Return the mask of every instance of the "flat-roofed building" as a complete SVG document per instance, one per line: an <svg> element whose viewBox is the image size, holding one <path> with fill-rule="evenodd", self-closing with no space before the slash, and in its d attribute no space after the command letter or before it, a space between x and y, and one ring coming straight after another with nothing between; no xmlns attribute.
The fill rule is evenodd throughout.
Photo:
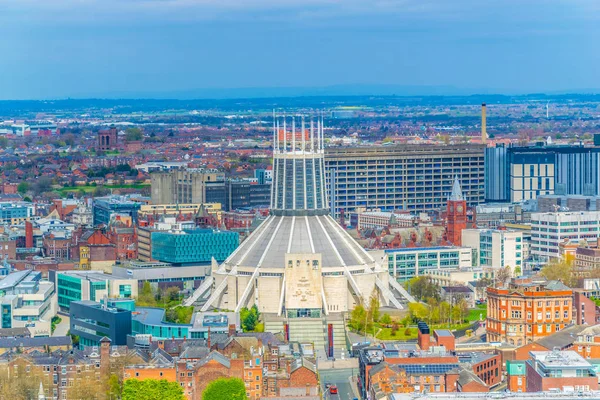
<svg viewBox="0 0 600 400"><path fill-rule="evenodd" d="M588 392L591 390L598 390L598 378L594 367L586 360L574 351L534 351L530 352L530 358L526 362L526 372L527 380L526 384L527 392L537 392L554 390L582 392Z"/></svg>
<svg viewBox="0 0 600 400"><path fill-rule="evenodd" d="M383 211L403 210L412 211L434 211L446 206L446 201L452 190L454 178L458 177L468 206L474 206L484 201L484 153L485 145L474 144L454 145L409 145L346 147L331 147L326 149L325 160L332 214L338 217L342 208L347 212L355 212L359 208L377 208Z"/></svg>
<svg viewBox="0 0 600 400"><path fill-rule="evenodd" d="M428 271L454 270L458 268L467 268L472 266L472 249L465 247L441 246L435 247L388 249L385 252L384 262L387 257L388 268L389 274L399 282L407 281L417 276L423 275Z"/></svg>
<svg viewBox="0 0 600 400"><path fill-rule="evenodd" d="M464 229L462 232L462 245L476 250L475 266L502 267L509 266L513 272L521 272L523 261L523 233L515 230L497 229Z"/></svg>
<svg viewBox="0 0 600 400"><path fill-rule="evenodd" d="M565 212L533 213L531 217L532 228L531 231L531 255L537 259L544 260L560 258L559 243L567 241L579 241L584 240L596 241L600 233L600 211L582 211L580 212Z"/></svg>

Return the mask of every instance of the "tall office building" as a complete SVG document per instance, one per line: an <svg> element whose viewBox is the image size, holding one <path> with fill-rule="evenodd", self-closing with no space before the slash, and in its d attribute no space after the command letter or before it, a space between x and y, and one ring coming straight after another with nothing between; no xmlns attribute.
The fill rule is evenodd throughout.
<svg viewBox="0 0 600 400"><path fill-rule="evenodd" d="M182 203L191 204L218 203L225 204L225 173L214 169L178 169L164 172L156 172L151 174L151 199L153 204L171 204Z"/></svg>
<svg viewBox="0 0 600 400"><path fill-rule="evenodd" d="M503 145L499 145L495 147L489 147L485 149L485 200L489 202L503 202L508 201L507 194L507 148Z"/></svg>
<svg viewBox="0 0 600 400"><path fill-rule="evenodd" d="M486 201L501 201L520 202L525 200L534 199L541 195L557 194L600 196L600 180L597 172L600 168L600 147L592 147L579 145L561 146L548 146L541 143L534 146L520 147L506 147L502 145L486 149L485 153Z"/></svg>
<svg viewBox="0 0 600 400"><path fill-rule="evenodd" d="M359 208L378 208L385 212L400 209L411 211L433 211L446 206L446 201L451 194L455 176L458 176L467 205L474 206L484 201L484 144L460 144L454 145L398 145L392 146L327 148L325 156L325 164L328 177L332 214L338 216L342 208L347 212L354 212Z"/></svg>

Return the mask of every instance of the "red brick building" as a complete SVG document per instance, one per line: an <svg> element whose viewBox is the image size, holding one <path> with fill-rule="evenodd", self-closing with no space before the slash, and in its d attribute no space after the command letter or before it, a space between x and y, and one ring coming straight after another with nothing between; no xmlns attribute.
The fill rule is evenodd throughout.
<svg viewBox="0 0 600 400"><path fill-rule="evenodd" d="M458 178L456 176L451 195L447 202L447 226L446 224L447 232L447 240L456 246L461 246L462 240L462 230L466 229L467 225L467 210L466 201L463 196Z"/></svg>
<svg viewBox="0 0 600 400"><path fill-rule="evenodd" d="M552 351L550 352L530 352L530 358L526 363L526 392L533 392L548 391L551 389L558 389L562 391L572 390L586 392L593 390L598 390L598 380L593 366L574 351Z"/></svg>
<svg viewBox="0 0 600 400"><path fill-rule="evenodd" d="M530 279L513 279L507 288L495 288L491 287L487 289L488 309L486 329L487 329L487 341L494 342L504 342L518 346L535 341L559 331L573 323L573 291L558 281L542 282L534 282Z"/></svg>

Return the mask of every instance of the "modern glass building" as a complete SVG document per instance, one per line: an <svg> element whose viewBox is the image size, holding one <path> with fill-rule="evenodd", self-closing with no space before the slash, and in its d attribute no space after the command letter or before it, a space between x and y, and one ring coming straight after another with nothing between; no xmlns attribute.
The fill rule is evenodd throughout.
<svg viewBox="0 0 600 400"><path fill-rule="evenodd" d="M580 195L587 195L591 196L600 195L600 179L597 172L600 168L600 147L579 145L557 146L547 145L541 142L533 146L513 146L505 147L501 145L486 149L485 154L486 201L502 201L519 202L524 200L535 199L540 195L557 194Z"/></svg>
<svg viewBox="0 0 600 400"><path fill-rule="evenodd" d="M420 248L405 248L385 250L390 275L400 282L406 281L418 276L422 275L428 270L451 269L472 267L472 249L463 247L439 246L440 247Z"/></svg>
<svg viewBox="0 0 600 400"><path fill-rule="evenodd" d="M23 223L24 221L28 221L34 217L35 213L35 209L33 203L17 202L19 203L0 203L0 223L12 225L17 224Z"/></svg>
<svg viewBox="0 0 600 400"><path fill-rule="evenodd" d="M119 214L123 214L131 216L134 223L137 222L137 214L141 206L141 203L131 201L121 196L111 196L105 197L95 198L93 204L93 225L106 224L107 226L111 219L111 215L118 213Z"/></svg>
<svg viewBox="0 0 600 400"><path fill-rule="evenodd" d="M93 271L50 271L50 279L56 283L57 293L57 299L59 310L69 313L71 301L77 301L88 300L99 302L105 297L122 298L130 298L137 297L138 289L138 284L136 279L130 279L118 278L104 273Z"/></svg>
<svg viewBox="0 0 600 400"><path fill-rule="evenodd" d="M152 232L152 257L153 259L178 265L195 264L209 264L213 257L219 262L223 261L233 253L239 244L239 233L228 231L221 231L209 229L193 229L174 232Z"/></svg>
<svg viewBox="0 0 600 400"><path fill-rule="evenodd" d="M108 337L113 345L127 345L127 335L131 335L131 310L115 307L106 306L95 301L87 300L85 301L73 301L70 305L70 333L79 336L80 340L79 344L81 348L88 346L99 346L100 340L104 337Z"/></svg>

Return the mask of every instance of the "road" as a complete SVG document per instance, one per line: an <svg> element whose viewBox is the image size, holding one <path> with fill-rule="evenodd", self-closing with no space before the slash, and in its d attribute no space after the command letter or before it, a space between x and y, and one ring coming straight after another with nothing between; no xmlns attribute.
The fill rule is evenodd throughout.
<svg viewBox="0 0 600 400"><path fill-rule="evenodd" d="M351 400L358 397L358 394L354 392L353 386L350 381L352 374L356 374L359 370L355 369L333 369L331 370L319 370L320 378L321 379L322 393L325 393L326 389L325 385L328 383L337 386L338 390L338 394L330 394L328 391L324 398L324 399L339 400Z"/></svg>

